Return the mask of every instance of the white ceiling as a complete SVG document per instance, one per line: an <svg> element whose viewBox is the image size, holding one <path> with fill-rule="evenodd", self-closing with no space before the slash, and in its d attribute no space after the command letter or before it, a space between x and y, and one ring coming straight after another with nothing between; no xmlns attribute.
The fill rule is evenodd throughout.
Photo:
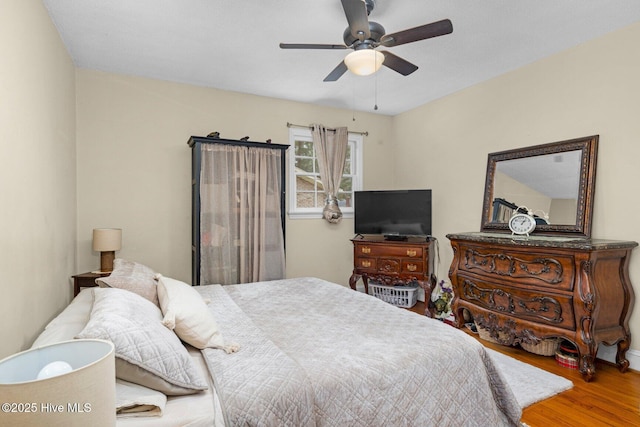
<svg viewBox="0 0 640 427"><path fill-rule="evenodd" d="M323 82L323 78L345 57L349 50L280 50L279 42L343 44L342 34L347 25L340 0L43 0L71 56L78 67L160 79L321 105L372 112L377 102L379 114L395 115L605 34L640 20L640 0L483 0L378 0L369 19L384 25L387 34L447 18L453 22L453 34L387 49L420 67L417 71L405 77L385 67L372 76L360 77L347 73L336 82Z"/></svg>
<svg viewBox="0 0 640 427"><path fill-rule="evenodd" d="M580 174L580 163L582 159L582 150L576 150L561 153L549 154L509 160L504 160L497 162L496 171L501 172L524 185L552 199L577 199L579 194Z"/></svg>

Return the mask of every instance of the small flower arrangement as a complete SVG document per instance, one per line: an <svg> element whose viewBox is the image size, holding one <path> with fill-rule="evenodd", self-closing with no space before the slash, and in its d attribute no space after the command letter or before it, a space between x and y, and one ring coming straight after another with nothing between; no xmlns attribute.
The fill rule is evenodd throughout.
<svg viewBox="0 0 640 427"><path fill-rule="evenodd" d="M451 313L451 301L453 297L453 290L450 285L446 284L444 280L441 280L436 287L435 291L432 295L432 300L434 304L435 312L435 317L441 319L449 317Z"/></svg>

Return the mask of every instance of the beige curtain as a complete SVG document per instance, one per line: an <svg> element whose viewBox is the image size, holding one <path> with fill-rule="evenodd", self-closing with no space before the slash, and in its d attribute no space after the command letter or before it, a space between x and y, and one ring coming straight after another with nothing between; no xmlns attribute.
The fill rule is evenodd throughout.
<svg viewBox="0 0 640 427"><path fill-rule="evenodd" d="M346 156L348 141L348 131L346 127L335 128L335 130L327 129L323 126L318 124L314 124L312 131L313 142L316 153L320 175L320 179L323 185L325 194L325 205L323 209L323 215L324 219L331 223L337 223L341 221L342 217L342 213L338 205L338 192L342 178Z"/></svg>
<svg viewBox="0 0 640 427"><path fill-rule="evenodd" d="M201 175L201 284L228 284L243 283L284 278L285 270L284 241L280 210L281 150L277 150L219 144L203 144Z"/></svg>

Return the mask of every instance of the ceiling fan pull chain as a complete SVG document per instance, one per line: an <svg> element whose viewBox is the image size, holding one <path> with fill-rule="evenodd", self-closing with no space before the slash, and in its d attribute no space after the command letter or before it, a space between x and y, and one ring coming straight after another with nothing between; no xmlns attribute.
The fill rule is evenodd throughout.
<svg viewBox="0 0 640 427"><path fill-rule="evenodd" d="M356 98L355 93L355 85L356 87L355 81L356 80L352 79L353 83L352 90L352 121L356 122L355 113L356 108L355 101Z"/></svg>
<svg viewBox="0 0 640 427"><path fill-rule="evenodd" d="M378 91L378 73L376 73L374 77L375 81L375 97L374 101L375 103L374 107L374 111L377 111L378 109L377 101Z"/></svg>

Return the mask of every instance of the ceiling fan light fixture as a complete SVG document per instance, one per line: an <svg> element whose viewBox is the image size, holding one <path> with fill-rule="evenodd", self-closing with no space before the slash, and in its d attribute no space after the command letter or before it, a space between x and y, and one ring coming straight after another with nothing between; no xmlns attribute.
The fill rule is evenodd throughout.
<svg viewBox="0 0 640 427"><path fill-rule="evenodd" d="M365 76L373 74L380 69L384 61L384 55L379 51L372 49L359 49L361 50L356 50L350 53L345 57L344 62L348 69L353 73L360 76Z"/></svg>

